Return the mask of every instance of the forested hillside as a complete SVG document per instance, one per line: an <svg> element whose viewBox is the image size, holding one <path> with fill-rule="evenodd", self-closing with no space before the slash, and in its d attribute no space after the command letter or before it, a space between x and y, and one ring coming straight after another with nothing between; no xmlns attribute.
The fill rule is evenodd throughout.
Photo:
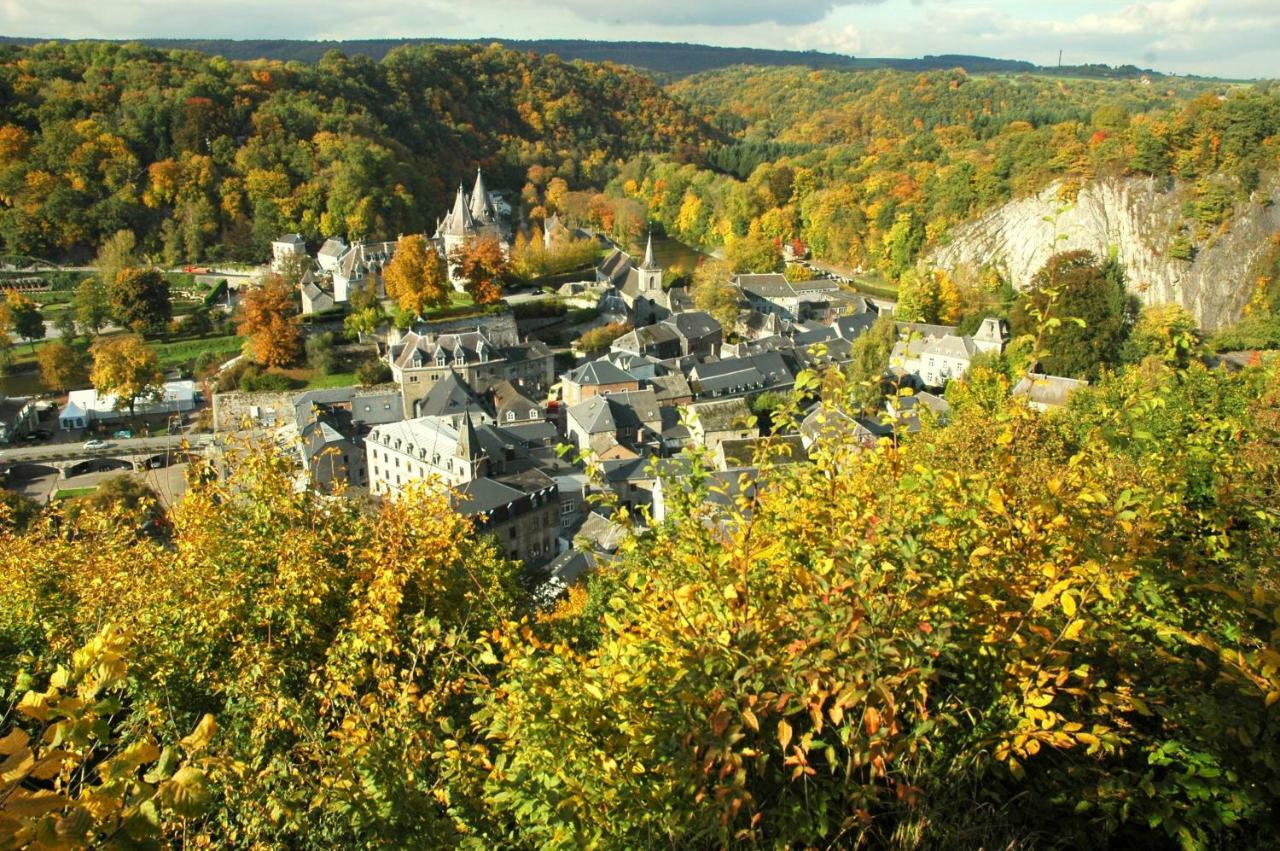
<svg viewBox="0 0 1280 851"><path fill-rule="evenodd" d="M382 62L331 55L314 65L234 62L199 54L99 43L66 43L0 51L0 236L7 252L56 258L90 254L105 237L124 227L138 232L143 248L171 261L227 258L258 259L273 236L294 229L313 239L335 234L377 238L433 227L458 181L469 180L478 165L491 170L491 186L518 185L528 165L548 165L577 183L603 183L613 174L617 160L648 151L672 152L704 142L708 134L696 119L646 77L612 66L575 64L496 48L423 46L393 50Z"/></svg>
<svg viewBox="0 0 1280 851"><path fill-rule="evenodd" d="M735 69L685 81L670 88L674 95L697 106L712 124L738 137L736 144L710 151L703 169L652 156L638 160L622 173L614 190L649 202L654 216L676 234L697 244L718 244L755 229L774 239L802 238L821 258L855 267L875 267L894 279L910 268L925 245L943 240L951 227L1003 201L1039 190L1055 179L1076 186L1091 179L1128 174L1174 177L1194 183L1198 200L1188 211L1189 225L1217 226L1235 198L1248 198L1263 171L1277 167L1280 93L1268 86L1226 89L1200 82L1158 83L1050 80L1033 77L974 77L959 71L918 74Z"/></svg>
<svg viewBox="0 0 1280 851"><path fill-rule="evenodd" d="M1009 379L983 366L950 387L951 423L863 451L837 429L815 447L813 464L762 463L760 480L712 500L701 464L667 485L668 518L623 546L618 557L551 610L532 604L517 566L425 489L373 508L295 489L293 461L251 452L221 482L206 476L158 523L149 504L0 512L0 844L10 847L137 845L156 839L191 847L650 848L1274 848L1280 784L1280 601L1276 556L1280 541L1280 381L1274 367L1230 372L1157 356L1075 394L1067 412L1042 417L1009 396ZM836 374L801 378L836 410L856 410L855 387Z"/></svg>

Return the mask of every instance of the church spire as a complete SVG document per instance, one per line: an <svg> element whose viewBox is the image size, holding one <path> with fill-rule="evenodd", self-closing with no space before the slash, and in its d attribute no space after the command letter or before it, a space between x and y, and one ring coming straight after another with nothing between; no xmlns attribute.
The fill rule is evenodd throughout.
<svg viewBox="0 0 1280 851"><path fill-rule="evenodd" d="M481 449L477 433L470 415L469 405L464 411L463 420L460 430L460 436L457 450L457 454L468 461L475 462L481 458Z"/></svg>
<svg viewBox="0 0 1280 851"><path fill-rule="evenodd" d="M643 261L640 268L647 271L657 271L659 268L654 257L651 231L648 238L645 254Z"/></svg>

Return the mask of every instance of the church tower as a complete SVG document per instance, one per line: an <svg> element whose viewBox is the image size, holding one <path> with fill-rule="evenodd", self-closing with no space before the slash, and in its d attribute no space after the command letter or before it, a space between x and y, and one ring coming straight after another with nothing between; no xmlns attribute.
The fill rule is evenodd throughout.
<svg viewBox="0 0 1280 851"><path fill-rule="evenodd" d="M639 278L639 292L649 297L649 294L662 294L662 268L657 264L653 250L651 232L647 244L644 259L638 268Z"/></svg>

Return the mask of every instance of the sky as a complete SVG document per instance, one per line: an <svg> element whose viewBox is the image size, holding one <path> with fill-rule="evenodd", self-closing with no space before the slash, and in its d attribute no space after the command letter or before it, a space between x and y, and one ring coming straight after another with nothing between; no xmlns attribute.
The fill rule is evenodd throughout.
<svg viewBox="0 0 1280 851"><path fill-rule="evenodd" d="M717 45L821 50L863 56L911 57L945 53L974 54L1056 65L1060 49L1065 63L1132 64L1167 72L1233 77L1280 77L1280 0L1112 0L747 0L341 0L0 0L0 33L12 36L125 39L153 37L339 39L421 37L571 38L687 42Z"/></svg>

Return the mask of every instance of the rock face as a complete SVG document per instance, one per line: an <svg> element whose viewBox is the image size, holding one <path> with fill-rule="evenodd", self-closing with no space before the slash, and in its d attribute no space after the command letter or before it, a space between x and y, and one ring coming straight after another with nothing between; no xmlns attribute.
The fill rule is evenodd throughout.
<svg viewBox="0 0 1280 851"><path fill-rule="evenodd" d="M1149 178L1100 179L1082 187L1074 203L1061 202L1057 183L1034 196L1012 201L952 231L948 243L934 250L930 259L935 266L945 268L990 265L1000 270L1019 288L1027 287L1032 277L1054 253L1085 248L1104 258L1113 250L1124 267L1129 288L1146 304L1179 303L1194 315L1205 330L1237 322L1251 295L1253 271L1280 227L1280 175L1265 179L1249 202L1238 204L1226 224L1206 239L1195 241L1198 251L1193 261L1173 259L1168 250L1182 227L1188 224L1182 207L1191 197L1189 187Z"/></svg>

